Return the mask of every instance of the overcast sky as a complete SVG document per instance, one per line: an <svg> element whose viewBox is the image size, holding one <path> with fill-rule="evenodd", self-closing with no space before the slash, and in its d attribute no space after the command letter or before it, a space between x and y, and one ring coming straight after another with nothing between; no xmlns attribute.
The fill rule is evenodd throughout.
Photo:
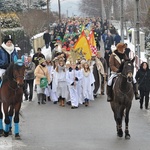
<svg viewBox="0 0 150 150"><path fill-rule="evenodd" d="M67 16L67 9L68 11L68 16L71 17L75 15L79 16L80 14L79 10L78 9L78 5L80 1L81 0L60 0L61 6L61 12L62 14L66 14ZM51 0L51 10L53 11L57 11L58 13L58 0Z"/></svg>

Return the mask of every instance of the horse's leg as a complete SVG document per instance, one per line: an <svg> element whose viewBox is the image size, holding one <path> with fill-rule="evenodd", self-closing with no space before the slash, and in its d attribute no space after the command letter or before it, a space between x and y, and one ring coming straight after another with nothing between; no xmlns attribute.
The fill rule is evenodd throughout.
<svg viewBox="0 0 150 150"><path fill-rule="evenodd" d="M4 135L6 138L9 134L9 127L10 121L9 117L8 112L9 105L5 103L3 103L3 110L5 115L4 124L5 122L4 131Z"/></svg>
<svg viewBox="0 0 150 150"><path fill-rule="evenodd" d="M129 117L129 113L131 106L127 108L126 109L125 123L125 137L126 139L130 139L129 128L128 130Z"/></svg>
<svg viewBox="0 0 150 150"><path fill-rule="evenodd" d="M19 130L19 113L21 106L21 102L17 102L19 103L15 104L14 108L15 112L14 119L14 124L15 128L14 131L15 137L16 139L20 139Z"/></svg>
<svg viewBox="0 0 150 150"><path fill-rule="evenodd" d="M117 135L120 137L124 136L123 135L122 126L122 121L123 113L120 107L119 108L117 111L117 115L116 113L117 119L116 117L117 123L117 127L118 131Z"/></svg>
<svg viewBox="0 0 150 150"><path fill-rule="evenodd" d="M11 104L8 114L9 113L10 124L9 125L9 135L12 135L12 119L14 111L13 112L14 108Z"/></svg>
<svg viewBox="0 0 150 150"><path fill-rule="evenodd" d="M111 102L111 107L114 114L114 117L116 124L117 136L118 134L118 126L117 115L117 111L116 110L113 102Z"/></svg>
<svg viewBox="0 0 150 150"><path fill-rule="evenodd" d="M2 107L2 103L0 101L0 138L2 136L3 132L3 118Z"/></svg>

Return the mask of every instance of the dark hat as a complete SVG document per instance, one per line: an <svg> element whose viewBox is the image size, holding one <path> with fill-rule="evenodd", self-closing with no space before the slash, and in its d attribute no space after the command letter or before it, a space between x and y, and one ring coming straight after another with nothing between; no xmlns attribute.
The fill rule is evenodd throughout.
<svg viewBox="0 0 150 150"><path fill-rule="evenodd" d="M7 35L7 37L6 35L3 42L6 44L9 40L13 42L11 35Z"/></svg>

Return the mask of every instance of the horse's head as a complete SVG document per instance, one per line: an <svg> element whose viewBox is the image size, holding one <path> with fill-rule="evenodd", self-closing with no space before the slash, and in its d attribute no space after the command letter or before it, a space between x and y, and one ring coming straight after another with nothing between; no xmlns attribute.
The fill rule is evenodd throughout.
<svg viewBox="0 0 150 150"><path fill-rule="evenodd" d="M13 74L12 72L13 76L13 80L17 83L18 88L23 87L24 83L24 76L25 70L24 59L22 56L22 59L14 59Z"/></svg>
<svg viewBox="0 0 150 150"><path fill-rule="evenodd" d="M121 73L123 76L127 78L127 82L131 83L133 81L133 77L134 67L133 63L135 59L134 57L132 60L126 60L123 64L122 72Z"/></svg>

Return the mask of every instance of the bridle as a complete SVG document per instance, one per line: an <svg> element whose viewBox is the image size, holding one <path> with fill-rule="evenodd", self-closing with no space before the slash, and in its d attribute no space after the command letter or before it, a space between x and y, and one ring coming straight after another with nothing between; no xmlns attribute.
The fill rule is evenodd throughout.
<svg viewBox="0 0 150 150"><path fill-rule="evenodd" d="M133 78L133 71L130 67L129 70L126 72L125 73L121 72L121 75L125 78L126 78L128 83L132 83L133 82L128 80L129 78ZM132 65L131 63L130 66ZM129 66L129 65L128 64L128 66Z"/></svg>
<svg viewBox="0 0 150 150"><path fill-rule="evenodd" d="M15 79L20 78L24 79L24 74L23 76L19 75L18 76L14 76L13 79L13 81L17 82L17 80Z"/></svg>

